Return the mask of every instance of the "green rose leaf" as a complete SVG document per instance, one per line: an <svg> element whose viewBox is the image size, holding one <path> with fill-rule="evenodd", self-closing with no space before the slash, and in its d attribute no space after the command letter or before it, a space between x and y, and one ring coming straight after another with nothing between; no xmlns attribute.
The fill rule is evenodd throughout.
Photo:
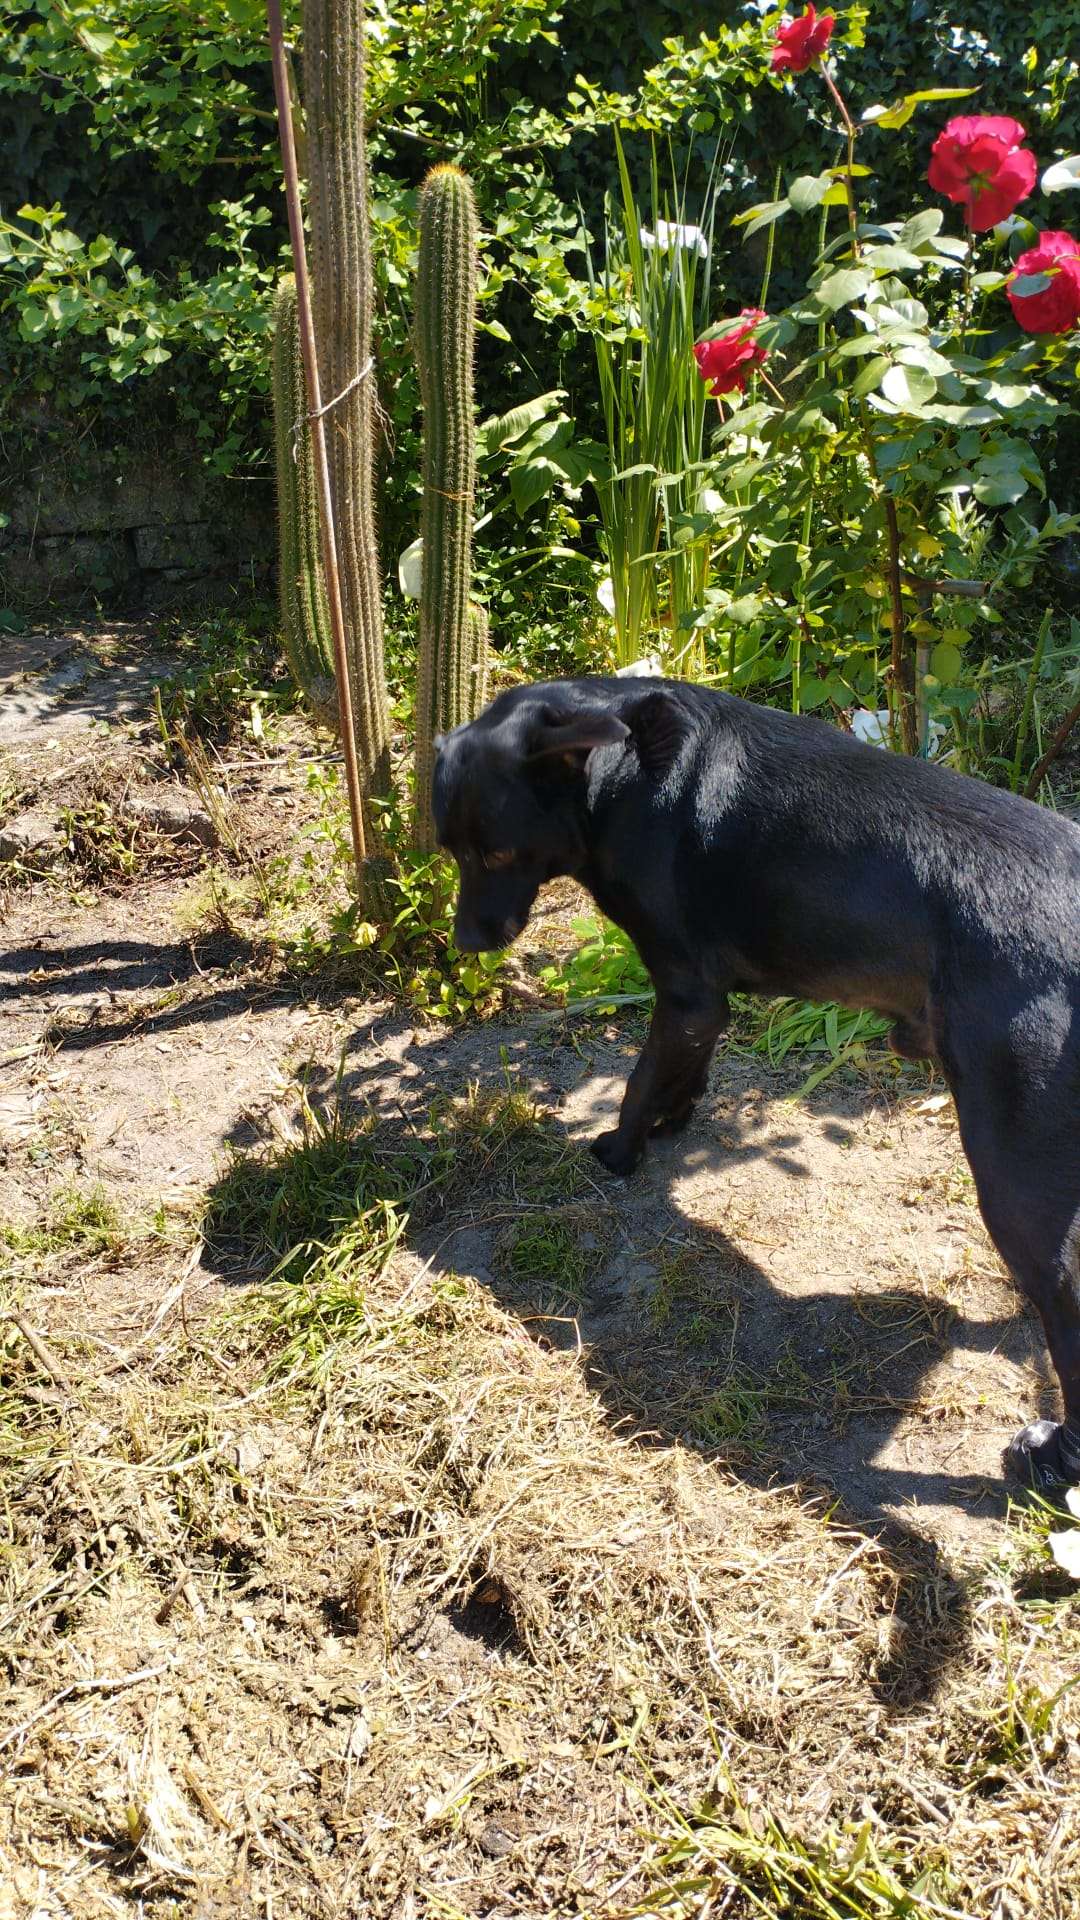
<svg viewBox="0 0 1080 1920"><path fill-rule="evenodd" d="M869 264L882 271L916 270L925 264L919 256L901 245L890 243L883 243L867 247L864 252L864 257Z"/></svg>
<svg viewBox="0 0 1080 1920"><path fill-rule="evenodd" d="M884 356L876 356L861 367L851 385L852 394L859 398L876 389L884 373L888 371L892 363Z"/></svg>
<svg viewBox="0 0 1080 1920"><path fill-rule="evenodd" d="M868 269L860 267L849 267L833 272L814 290L815 298L833 312L853 303L862 297L873 280L873 275Z"/></svg>
<svg viewBox="0 0 1080 1920"><path fill-rule="evenodd" d="M917 410L932 401L936 393L936 379L922 367L897 364L890 367L882 379L880 390L885 399L900 409L910 411Z"/></svg>
<svg viewBox="0 0 1080 1920"><path fill-rule="evenodd" d="M944 217L943 211L938 208L929 208L921 211L911 217L900 230L898 241L901 246L913 250L925 244L937 234L943 225Z"/></svg>
<svg viewBox="0 0 1080 1920"><path fill-rule="evenodd" d="M829 173L816 176L800 176L791 183L788 190L788 199L791 209L797 213L803 214L819 206L829 190L831 183Z"/></svg>

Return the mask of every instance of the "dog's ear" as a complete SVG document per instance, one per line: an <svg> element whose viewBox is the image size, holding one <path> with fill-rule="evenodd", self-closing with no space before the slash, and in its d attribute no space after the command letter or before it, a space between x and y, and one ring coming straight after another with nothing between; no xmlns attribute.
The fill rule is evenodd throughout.
<svg viewBox="0 0 1080 1920"><path fill-rule="evenodd" d="M528 758L532 760L556 756L564 759L573 767L583 767L588 755L598 747L621 743L629 737L630 729L620 718L601 708L585 708L577 711L544 707L529 737Z"/></svg>
<svg viewBox="0 0 1080 1920"><path fill-rule="evenodd" d="M692 723L684 708L666 690L656 689L643 697L632 709L630 715L630 728L642 769L657 778L662 778L671 768L691 730Z"/></svg>

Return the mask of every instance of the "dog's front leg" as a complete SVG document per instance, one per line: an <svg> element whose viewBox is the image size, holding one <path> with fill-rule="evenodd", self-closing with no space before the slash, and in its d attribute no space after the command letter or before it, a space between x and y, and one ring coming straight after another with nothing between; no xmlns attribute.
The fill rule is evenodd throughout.
<svg viewBox="0 0 1080 1920"><path fill-rule="evenodd" d="M703 1006L658 995L646 1043L632 1073L623 1099L617 1128L599 1135L592 1143L592 1151L609 1171L623 1176L633 1170L640 1158L648 1136L657 1129L672 1133L684 1126L704 1090L714 1047L729 1018L726 999Z"/></svg>

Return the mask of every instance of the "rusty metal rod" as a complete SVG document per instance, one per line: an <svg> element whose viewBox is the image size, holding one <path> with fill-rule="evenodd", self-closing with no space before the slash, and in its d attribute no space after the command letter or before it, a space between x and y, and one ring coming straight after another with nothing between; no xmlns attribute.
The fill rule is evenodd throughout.
<svg viewBox="0 0 1080 1920"><path fill-rule="evenodd" d="M291 246L296 280L298 318L319 500L322 558L333 640L340 726L356 873L357 898L362 900L364 867L367 853L352 711L345 626L338 568L336 535L325 434L325 412L321 395L302 216L293 121L283 31L280 0L266 0L273 76Z"/></svg>

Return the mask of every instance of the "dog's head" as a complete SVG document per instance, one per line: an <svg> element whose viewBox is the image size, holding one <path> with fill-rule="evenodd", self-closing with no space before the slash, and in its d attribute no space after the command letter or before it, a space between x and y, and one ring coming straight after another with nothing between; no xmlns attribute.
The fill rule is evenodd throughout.
<svg viewBox="0 0 1080 1920"><path fill-rule="evenodd" d="M497 698L477 720L438 740L433 795L438 842L455 856L461 876L455 938L463 952L506 947L523 930L540 887L550 878L579 871L586 854L582 830L586 765L593 751L624 744L631 730L586 682L513 689Z"/></svg>

